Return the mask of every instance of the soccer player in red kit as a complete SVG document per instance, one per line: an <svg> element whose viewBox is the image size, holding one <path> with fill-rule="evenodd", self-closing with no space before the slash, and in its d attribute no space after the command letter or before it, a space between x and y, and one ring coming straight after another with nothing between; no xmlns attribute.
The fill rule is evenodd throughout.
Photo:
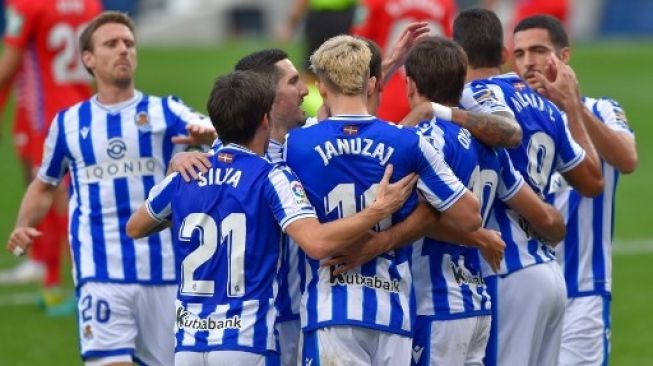
<svg viewBox="0 0 653 366"><path fill-rule="evenodd" d="M14 139L18 155L24 169L26 179L30 182L41 163L44 141L53 118L58 111L92 96L91 77L83 66L78 48L78 37L85 24L102 11L100 0L6 0L6 24L3 53L0 57L0 110L3 109L13 83L16 103L14 123ZM33 260L45 265L45 302L49 303L48 289L55 289L61 280L59 274L61 245L67 229L66 214L66 190L62 189L61 196L63 204L56 210L56 202L38 229L43 233L31 254ZM28 279L28 271L19 272L18 267L2 275L3 282L17 282Z"/></svg>
<svg viewBox="0 0 653 366"><path fill-rule="evenodd" d="M389 52L409 23L420 21L428 22L432 35L450 36L453 18L457 10L455 0L362 0L359 8L362 12L362 21L355 25L354 33L372 40L381 46L385 52ZM397 122L403 119L410 110L405 90L406 86L405 75L403 68L391 77L384 86L380 104L377 114L381 119Z"/></svg>

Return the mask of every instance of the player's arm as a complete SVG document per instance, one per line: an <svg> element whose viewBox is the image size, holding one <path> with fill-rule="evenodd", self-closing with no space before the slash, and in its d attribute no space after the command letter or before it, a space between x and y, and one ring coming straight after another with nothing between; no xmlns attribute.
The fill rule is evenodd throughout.
<svg viewBox="0 0 653 366"><path fill-rule="evenodd" d="M508 206L519 214L524 219L525 219L537 238L554 245L564 239L566 232L564 220L560 212L554 207L541 200L533 190L527 184L523 184L513 197L505 201Z"/></svg>
<svg viewBox="0 0 653 366"><path fill-rule="evenodd" d="M160 231L169 226L169 218L171 214L171 203L174 193L174 184L178 176L177 172L169 175L162 181L152 188L147 199L130 217L126 226L126 232L129 237L135 239L147 236Z"/></svg>
<svg viewBox="0 0 653 366"><path fill-rule="evenodd" d="M2 113L11 88L12 81L20 66L22 61L23 50L21 49L5 43L3 51L0 57L0 115ZM0 124L4 120L0 117Z"/></svg>
<svg viewBox="0 0 653 366"><path fill-rule="evenodd" d="M634 135L628 130L625 114L621 108L617 105L605 100L600 100L599 102L607 111L600 111L604 114L606 123L601 122L586 106L582 110L582 121L592 142L598 153L603 159L622 173L627 174L633 173L638 164L638 157ZM616 125L619 127L612 128L607 124Z"/></svg>
<svg viewBox="0 0 653 366"><path fill-rule="evenodd" d="M464 245L478 248L496 272L499 268L505 247L505 244L497 232L481 228L472 232L461 232L457 227L453 227L441 220L441 214L425 203L420 203L412 213L403 221L382 232L372 234L370 238L361 246L354 251L350 251L326 261L323 265L327 266L336 265L335 274L343 273L362 264L383 253L400 248L426 236L435 240Z"/></svg>
<svg viewBox="0 0 653 366"><path fill-rule="evenodd" d="M171 141L176 144L197 145L206 145L210 146L218 136L213 125L208 117L193 110L176 97L168 97L168 104L172 112L176 115L181 127L179 131L180 135L172 137ZM180 130L186 130L182 133Z"/></svg>
<svg viewBox="0 0 653 366"><path fill-rule="evenodd" d="M536 91L549 99L566 113L568 121L568 128L573 138L585 152L585 157L580 163L571 169L561 172L567 181L578 191L585 196L591 197L599 195L603 190L603 184L602 171L599 156L592 142L589 137L583 121L586 114L586 108L582 102L576 76L572 69L554 56L549 61L547 65L547 75L536 73L537 80L541 82L542 87Z"/></svg>
<svg viewBox="0 0 653 366"><path fill-rule="evenodd" d="M29 185L21 202L15 227L10 236L7 245L7 249L14 254L19 255L25 252L31 245L35 238L43 234L35 228L40 223L51 207L55 196L56 186L45 182L36 177Z"/></svg>
<svg viewBox="0 0 653 366"><path fill-rule="evenodd" d="M315 259L323 259L341 253L353 244L360 242L379 221L389 216L401 207L413 191L417 178L413 173L392 184L388 183L392 173L392 164L386 168L384 176L378 188L375 201L371 206L352 216L322 224L314 217L307 217L291 222L285 229L287 234L294 239L307 255Z"/></svg>
<svg viewBox="0 0 653 366"><path fill-rule="evenodd" d="M512 114L499 111L491 113L469 111L456 108L451 108L435 103L431 103L425 102L418 105L401 121L400 125L414 126L421 121L432 119L434 116L440 118L451 121L470 131L476 138L486 145L496 147L516 147L521 144L522 134L522 130Z"/></svg>
<svg viewBox="0 0 653 366"><path fill-rule="evenodd" d="M126 228L126 232L129 237L133 239L136 239L148 236L158 232L170 226L169 221L164 221L156 219L149 213L146 202L141 205L129 218Z"/></svg>
<svg viewBox="0 0 653 366"><path fill-rule="evenodd" d="M388 56L382 60L382 85L385 85L396 71L404 65L408 54L414 45L422 39L428 36L430 30L428 26L428 22L415 22L409 24L404 30L398 40L393 46Z"/></svg>

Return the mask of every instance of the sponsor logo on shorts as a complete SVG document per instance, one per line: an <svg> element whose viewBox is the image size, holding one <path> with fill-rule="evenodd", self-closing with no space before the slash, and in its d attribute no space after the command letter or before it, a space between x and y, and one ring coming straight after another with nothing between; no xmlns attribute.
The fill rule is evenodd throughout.
<svg viewBox="0 0 653 366"><path fill-rule="evenodd" d="M211 318L200 318L183 307L178 307L176 314L176 324L178 328L183 329L208 330L237 329L242 329L241 319L239 315L236 315L231 318L229 318L218 320Z"/></svg>
<svg viewBox="0 0 653 366"><path fill-rule="evenodd" d="M351 273L347 272L337 275L334 274L335 266L331 266L330 273L329 283L331 286L342 285L352 285L362 287L369 287L367 288L382 290L387 292L396 293L400 293L400 281L395 279L388 279L377 276L366 276L359 273Z"/></svg>

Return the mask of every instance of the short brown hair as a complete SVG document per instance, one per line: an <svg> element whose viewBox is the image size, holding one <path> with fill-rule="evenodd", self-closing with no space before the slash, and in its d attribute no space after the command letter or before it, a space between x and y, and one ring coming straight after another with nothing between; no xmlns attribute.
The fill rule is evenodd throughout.
<svg viewBox="0 0 653 366"><path fill-rule="evenodd" d="M419 93L433 102L449 105L458 105L463 91L468 62L465 53L461 47L453 41L440 37L428 37L417 43L409 53L405 62L406 75L414 81Z"/></svg>
<svg viewBox="0 0 653 366"><path fill-rule="evenodd" d="M79 40L80 52L89 51L93 51L92 36L98 28L105 24L112 23L116 23L124 25L128 27L133 34L134 32L134 24L133 22L126 13L111 11L105 11L98 15L88 24L80 35Z"/></svg>

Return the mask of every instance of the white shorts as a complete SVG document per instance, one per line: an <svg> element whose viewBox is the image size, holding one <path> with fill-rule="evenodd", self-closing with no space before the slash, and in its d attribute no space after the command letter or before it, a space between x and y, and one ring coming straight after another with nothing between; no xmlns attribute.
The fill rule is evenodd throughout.
<svg viewBox="0 0 653 366"><path fill-rule="evenodd" d="M331 326L304 333L303 338L303 349L302 358L297 365L313 366L405 366L410 364L411 354L411 338L392 333L360 327L346 326Z"/></svg>
<svg viewBox="0 0 653 366"><path fill-rule="evenodd" d="M553 261L545 263L533 265L510 274L505 277L493 276L487 278L488 289L492 298L493 314L490 339L486 351L485 365L553 366L558 363L566 298L566 288L562 272L557 262Z"/></svg>
<svg viewBox="0 0 653 366"><path fill-rule="evenodd" d="M299 319L296 320L292 320L281 322L276 324L276 329L278 333L279 347L280 356L282 365L297 365L299 339L301 332L301 323Z"/></svg>
<svg viewBox="0 0 653 366"><path fill-rule="evenodd" d="M175 353L175 366L279 366L279 355L271 351L269 356L255 353L240 351L228 351L194 352L182 351Z"/></svg>
<svg viewBox="0 0 653 366"><path fill-rule="evenodd" d="M584 366L607 365L610 348L610 297L597 295L593 296L571 298L567 300L567 306L563 323L562 340L559 366L573 365Z"/></svg>
<svg viewBox="0 0 653 366"><path fill-rule="evenodd" d="M417 316L415 326L412 354L412 365L422 366L435 365L460 366L482 366L490 331L491 316L477 316L466 318L447 320L434 320L428 317Z"/></svg>
<svg viewBox="0 0 653 366"><path fill-rule="evenodd" d="M78 320L82 357L87 365L100 365L111 361L115 362L116 357L123 359L129 358L136 362L152 366L168 366L173 363L174 349L174 334L176 285L149 286L134 284L122 284L87 282L80 287L78 295Z"/></svg>

